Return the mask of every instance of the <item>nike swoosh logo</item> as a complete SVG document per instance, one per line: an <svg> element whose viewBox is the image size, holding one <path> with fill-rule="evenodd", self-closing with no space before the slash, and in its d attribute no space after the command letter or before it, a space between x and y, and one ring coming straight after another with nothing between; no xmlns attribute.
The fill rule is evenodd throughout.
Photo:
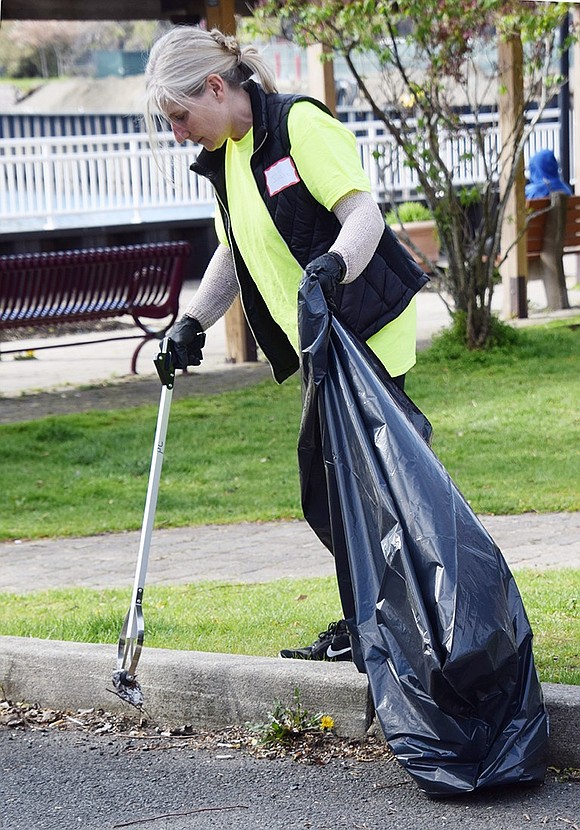
<svg viewBox="0 0 580 830"><path fill-rule="evenodd" d="M338 650L335 651L332 646L328 646L326 654L327 658L333 658L342 655L351 651L351 648L349 647Z"/></svg>

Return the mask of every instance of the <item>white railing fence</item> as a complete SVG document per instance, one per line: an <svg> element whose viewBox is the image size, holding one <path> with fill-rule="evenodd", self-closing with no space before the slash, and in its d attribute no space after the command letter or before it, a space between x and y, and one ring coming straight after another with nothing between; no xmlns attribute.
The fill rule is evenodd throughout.
<svg viewBox="0 0 580 830"><path fill-rule="evenodd" d="M381 121L347 122L347 125L356 133L362 163L370 179L374 197L381 203L417 198L419 183L417 175L405 163L404 153L390 136ZM483 154L475 140L474 121L473 116L463 116L462 127L452 134L441 131L440 142L442 157L448 169L453 171L453 180L457 187L485 181L490 169L497 170L500 141L496 115L489 114L486 121L479 117L479 131L484 137L484 149ZM559 156L560 125L558 112L550 110L546 112L531 134L525 148L525 164L539 149L550 148Z"/></svg>
<svg viewBox="0 0 580 830"><path fill-rule="evenodd" d="M192 174L188 167L199 151L191 145L172 145L161 157L171 175L162 172L145 133L41 138L0 139L0 232L61 227L81 227L105 216L109 224L150 221L154 215L168 209L184 217L211 217L214 211L214 200L211 188L206 180ZM374 197L381 203L416 197L418 183L415 175L404 163L403 156L379 121L350 121L346 123L355 133L362 163L370 178ZM482 181L486 175L483 158L472 142L469 120L466 116L463 128L452 135L442 136L442 145L458 186ZM553 113L536 126L526 149L526 161L538 148L549 147L558 155L559 123ZM490 159L497 151L497 125L490 122L486 151Z"/></svg>
<svg viewBox="0 0 580 830"><path fill-rule="evenodd" d="M209 184L189 171L188 167L194 155L191 147L172 146L170 155L164 152L160 159L167 170L162 170L152 151L146 134L79 136L34 139L0 140L0 229L4 229L8 223L25 225L41 222L43 228L50 229L92 214L108 214L112 223L120 221L140 222L144 211L184 205L206 207L209 216L213 210L213 196Z"/></svg>

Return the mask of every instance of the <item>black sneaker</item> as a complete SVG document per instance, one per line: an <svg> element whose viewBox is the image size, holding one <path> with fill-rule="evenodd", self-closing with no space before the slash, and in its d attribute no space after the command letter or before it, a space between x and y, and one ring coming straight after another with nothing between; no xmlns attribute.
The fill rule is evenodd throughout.
<svg viewBox="0 0 580 830"><path fill-rule="evenodd" d="M348 630L344 619L329 625L327 630L319 634L318 638L311 646L293 649L284 649L280 651L280 657L285 658L326 661L352 661L352 649Z"/></svg>

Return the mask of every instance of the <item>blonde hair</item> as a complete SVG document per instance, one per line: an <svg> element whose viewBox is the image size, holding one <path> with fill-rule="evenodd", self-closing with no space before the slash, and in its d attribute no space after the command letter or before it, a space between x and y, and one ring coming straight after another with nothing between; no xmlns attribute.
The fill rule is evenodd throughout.
<svg viewBox="0 0 580 830"><path fill-rule="evenodd" d="M171 105L186 106L188 100L203 93L207 77L211 74L220 75L229 86L236 88L255 74L266 92L276 92L274 73L253 45L241 47L235 37L225 35L216 28L208 31L192 26L177 26L158 39L151 49L145 72L146 89L144 118L147 131L152 138L156 133L161 120Z"/></svg>

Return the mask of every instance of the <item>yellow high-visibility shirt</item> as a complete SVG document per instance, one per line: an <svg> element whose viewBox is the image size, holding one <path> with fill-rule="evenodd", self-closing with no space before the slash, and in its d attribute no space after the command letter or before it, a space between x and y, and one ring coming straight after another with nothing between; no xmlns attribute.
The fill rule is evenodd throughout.
<svg viewBox="0 0 580 830"><path fill-rule="evenodd" d="M227 194L232 231L241 255L273 318L278 323L298 352L297 294L303 271L279 233L258 191L250 163L253 147L253 129L238 141L228 140L226 146L225 169ZM299 176L313 197L329 210L342 198L352 191L370 192L370 183L361 163L354 134L337 120L307 101L297 102L289 111L288 127L293 165L281 171L282 176ZM366 341L393 377L403 374L415 364L416 321L416 305L414 299L403 313ZM216 229L220 242L229 245L220 213L216 210Z"/></svg>

